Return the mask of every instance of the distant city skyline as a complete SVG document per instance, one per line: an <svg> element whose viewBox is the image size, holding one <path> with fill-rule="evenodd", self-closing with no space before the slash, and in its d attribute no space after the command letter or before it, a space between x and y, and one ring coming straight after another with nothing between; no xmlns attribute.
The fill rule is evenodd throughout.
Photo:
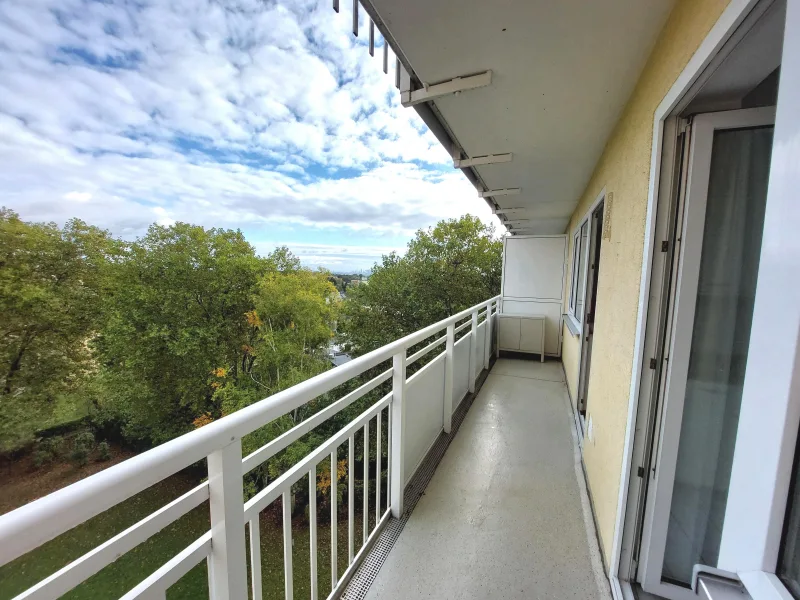
<svg viewBox="0 0 800 600"><path fill-rule="evenodd" d="M415 230L467 213L498 222L413 109L401 107L392 72L382 73L380 52L370 58L364 36L353 38L347 6L335 14L328 0L267 3L260 0L239 0L229 5L188 0L137 5L79 0L8 1L0 5L0 154L3 163L0 202L29 220L62 222L76 216L130 240L144 233L149 224L185 221L209 227L239 228L262 255L279 245L286 245L307 265L345 273L369 270L382 253L402 251Z"/></svg>

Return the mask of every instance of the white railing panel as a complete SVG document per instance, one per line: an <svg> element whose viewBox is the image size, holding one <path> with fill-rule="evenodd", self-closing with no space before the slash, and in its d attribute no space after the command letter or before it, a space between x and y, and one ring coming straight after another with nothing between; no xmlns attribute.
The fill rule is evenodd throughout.
<svg viewBox="0 0 800 600"><path fill-rule="evenodd" d="M469 368L470 362L469 358L470 350L470 337L466 336L456 342L454 346L453 398L452 403L454 413L468 392L469 388Z"/></svg>
<svg viewBox="0 0 800 600"><path fill-rule="evenodd" d="M484 367L486 333L487 323L485 321L479 325L477 329L477 345L475 367L473 376L476 377L481 373Z"/></svg>
<svg viewBox="0 0 800 600"><path fill-rule="evenodd" d="M442 353L407 380L406 395L406 428L404 452L405 483L407 483L443 429L443 414L442 410L444 399L445 354Z"/></svg>

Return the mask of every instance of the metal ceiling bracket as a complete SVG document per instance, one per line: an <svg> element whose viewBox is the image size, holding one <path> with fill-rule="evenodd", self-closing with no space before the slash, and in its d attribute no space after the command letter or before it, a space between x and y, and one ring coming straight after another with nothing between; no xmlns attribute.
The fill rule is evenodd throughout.
<svg viewBox="0 0 800 600"><path fill-rule="evenodd" d="M481 191L479 193L479 197L482 198L510 195L519 195L522 189L518 188L507 188L505 189L501 189Z"/></svg>
<svg viewBox="0 0 800 600"><path fill-rule="evenodd" d="M457 77L448 81L430 85L425 85L423 88L406 92L401 94L401 102L404 107L407 107L426 102L445 96L490 85L492 77L492 71L490 70L483 73L475 75L463 77Z"/></svg>
<svg viewBox="0 0 800 600"><path fill-rule="evenodd" d="M506 208L498 207L492 209L493 214L507 214L511 213L524 212L530 210L530 208L517 207L511 208Z"/></svg>
<svg viewBox="0 0 800 600"><path fill-rule="evenodd" d="M454 167L459 168L502 163L511 162L513 158L513 154L511 153L504 154L477 156L465 159L454 159Z"/></svg>

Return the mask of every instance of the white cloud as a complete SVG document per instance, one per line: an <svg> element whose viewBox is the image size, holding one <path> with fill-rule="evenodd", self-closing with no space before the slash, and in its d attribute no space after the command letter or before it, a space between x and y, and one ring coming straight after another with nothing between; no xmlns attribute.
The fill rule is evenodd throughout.
<svg viewBox="0 0 800 600"><path fill-rule="evenodd" d="M90 201L92 197L91 193L85 192L81 192L73 191L65 194L64 199L75 202L86 202Z"/></svg>
<svg viewBox="0 0 800 600"><path fill-rule="evenodd" d="M147 4L77 0L7 0L0 4L0 188L6 203L27 218L62 221L75 215L129 237L141 234L150 222L170 223L180 220L222 227L288 227L323 232L341 232L342 249L353 232L373 238L406 236L441 219L471 212L491 221L490 212L463 176L448 165L450 159L413 110L401 107L391 74L382 73L380 51L373 59L349 31L349 15L333 13L328 0L230 0L224 3L200 0L165 0ZM313 251L306 247L308 260L336 260L340 253Z"/></svg>

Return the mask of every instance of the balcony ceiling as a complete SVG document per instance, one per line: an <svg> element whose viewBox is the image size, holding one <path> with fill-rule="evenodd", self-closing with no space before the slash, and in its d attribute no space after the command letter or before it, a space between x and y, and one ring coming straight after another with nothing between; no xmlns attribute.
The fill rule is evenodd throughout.
<svg viewBox="0 0 800 600"><path fill-rule="evenodd" d="M674 0L465 0L457 3L451 0L370 0L373 9L419 80L428 85L492 69L492 85L436 99L433 108L469 157L513 152L513 162L473 167L489 189L522 188L519 196L497 196L493 201L502 208L525 207L528 212L511 216L507 220L531 219L518 233L562 234L608 138L636 82L658 34L672 6Z"/></svg>

